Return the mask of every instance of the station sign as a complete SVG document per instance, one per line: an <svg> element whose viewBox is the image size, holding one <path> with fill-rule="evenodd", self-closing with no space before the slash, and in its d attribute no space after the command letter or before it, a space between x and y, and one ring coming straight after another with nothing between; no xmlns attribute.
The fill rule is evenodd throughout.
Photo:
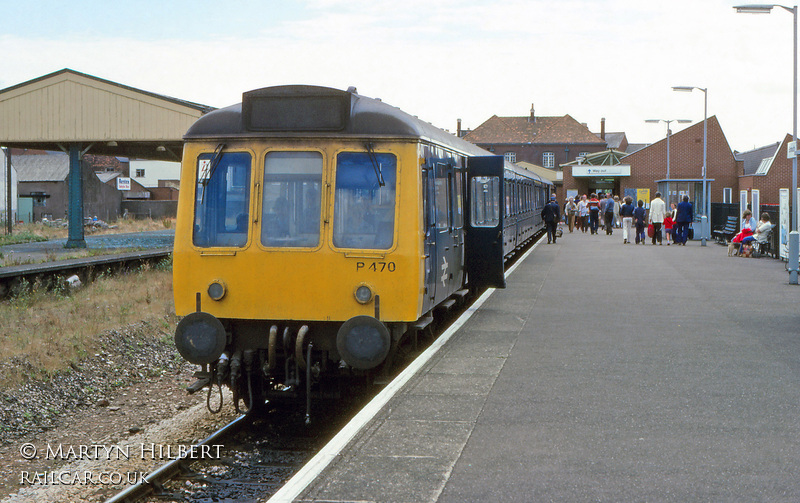
<svg viewBox="0 0 800 503"><path fill-rule="evenodd" d="M797 141L793 141L788 143L787 150L787 159L791 159L797 156L796 145Z"/></svg>
<svg viewBox="0 0 800 503"><path fill-rule="evenodd" d="M572 177L593 177L616 176L630 176L631 170L631 165L621 165L609 166L601 166L581 165L572 167Z"/></svg>

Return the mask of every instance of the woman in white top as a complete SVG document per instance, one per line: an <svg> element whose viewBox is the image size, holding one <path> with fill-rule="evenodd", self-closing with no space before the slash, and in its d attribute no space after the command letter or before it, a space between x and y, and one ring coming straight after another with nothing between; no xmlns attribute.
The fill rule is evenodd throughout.
<svg viewBox="0 0 800 503"><path fill-rule="evenodd" d="M742 218L741 229L744 230L747 226L753 232L755 232L757 228L757 223L756 219L752 215L751 210L747 209L743 212Z"/></svg>

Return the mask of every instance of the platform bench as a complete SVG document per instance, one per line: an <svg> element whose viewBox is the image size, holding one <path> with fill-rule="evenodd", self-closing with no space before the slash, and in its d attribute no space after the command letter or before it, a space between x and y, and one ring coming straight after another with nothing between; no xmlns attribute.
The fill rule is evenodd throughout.
<svg viewBox="0 0 800 503"><path fill-rule="evenodd" d="M716 228L712 233L715 241L721 244L726 244L735 236L738 231L738 217L734 216L728 216L725 226Z"/></svg>

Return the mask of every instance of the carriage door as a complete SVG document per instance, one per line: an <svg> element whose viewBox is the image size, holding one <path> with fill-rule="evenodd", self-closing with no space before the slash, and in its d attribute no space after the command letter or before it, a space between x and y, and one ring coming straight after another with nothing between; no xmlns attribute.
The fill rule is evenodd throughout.
<svg viewBox="0 0 800 503"><path fill-rule="evenodd" d="M425 240L424 248L425 258L425 278L426 294L423 305L423 312L431 309L434 305L436 286L434 271L434 266L436 258L436 240L434 196L433 171L432 166L428 166L427 169L422 169L422 182Z"/></svg>
<svg viewBox="0 0 800 503"><path fill-rule="evenodd" d="M467 193L466 256L468 280L472 288L479 290L485 287L505 288L503 240L504 168L504 158L500 156L470 157L467 174Z"/></svg>
<svg viewBox="0 0 800 503"><path fill-rule="evenodd" d="M428 167L428 200L430 221L427 229L426 242L427 253L431 259L430 270L426 279L429 291L429 297L436 306L461 286L461 271L463 260L463 247L461 241L462 229L456 227L458 219L454 218L455 196L454 192L456 172L450 159L429 160Z"/></svg>

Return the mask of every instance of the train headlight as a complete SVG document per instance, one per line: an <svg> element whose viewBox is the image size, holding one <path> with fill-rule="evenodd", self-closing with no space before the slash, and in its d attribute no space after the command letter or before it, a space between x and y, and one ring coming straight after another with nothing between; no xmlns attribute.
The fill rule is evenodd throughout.
<svg viewBox="0 0 800 503"><path fill-rule="evenodd" d="M376 367L384 361L389 353L391 346L391 338L388 330L384 324L372 317L363 315L351 318L341 326L337 334L337 349L342 359L353 368L364 370Z"/></svg>
<svg viewBox="0 0 800 503"><path fill-rule="evenodd" d="M221 300L225 296L226 292L226 287L224 283L220 280L215 280L208 286L207 292L210 298L216 301Z"/></svg>
<svg viewBox="0 0 800 503"><path fill-rule="evenodd" d="M227 340L226 332L221 322L215 316L202 312L195 312L186 316L178 323L175 334L175 344L182 357L193 364L203 365L217 361L225 348Z"/></svg>
<svg viewBox="0 0 800 503"><path fill-rule="evenodd" d="M357 301L362 304L365 304L371 301L373 297L373 293L370 287L365 284L361 284L355 289L354 295Z"/></svg>

